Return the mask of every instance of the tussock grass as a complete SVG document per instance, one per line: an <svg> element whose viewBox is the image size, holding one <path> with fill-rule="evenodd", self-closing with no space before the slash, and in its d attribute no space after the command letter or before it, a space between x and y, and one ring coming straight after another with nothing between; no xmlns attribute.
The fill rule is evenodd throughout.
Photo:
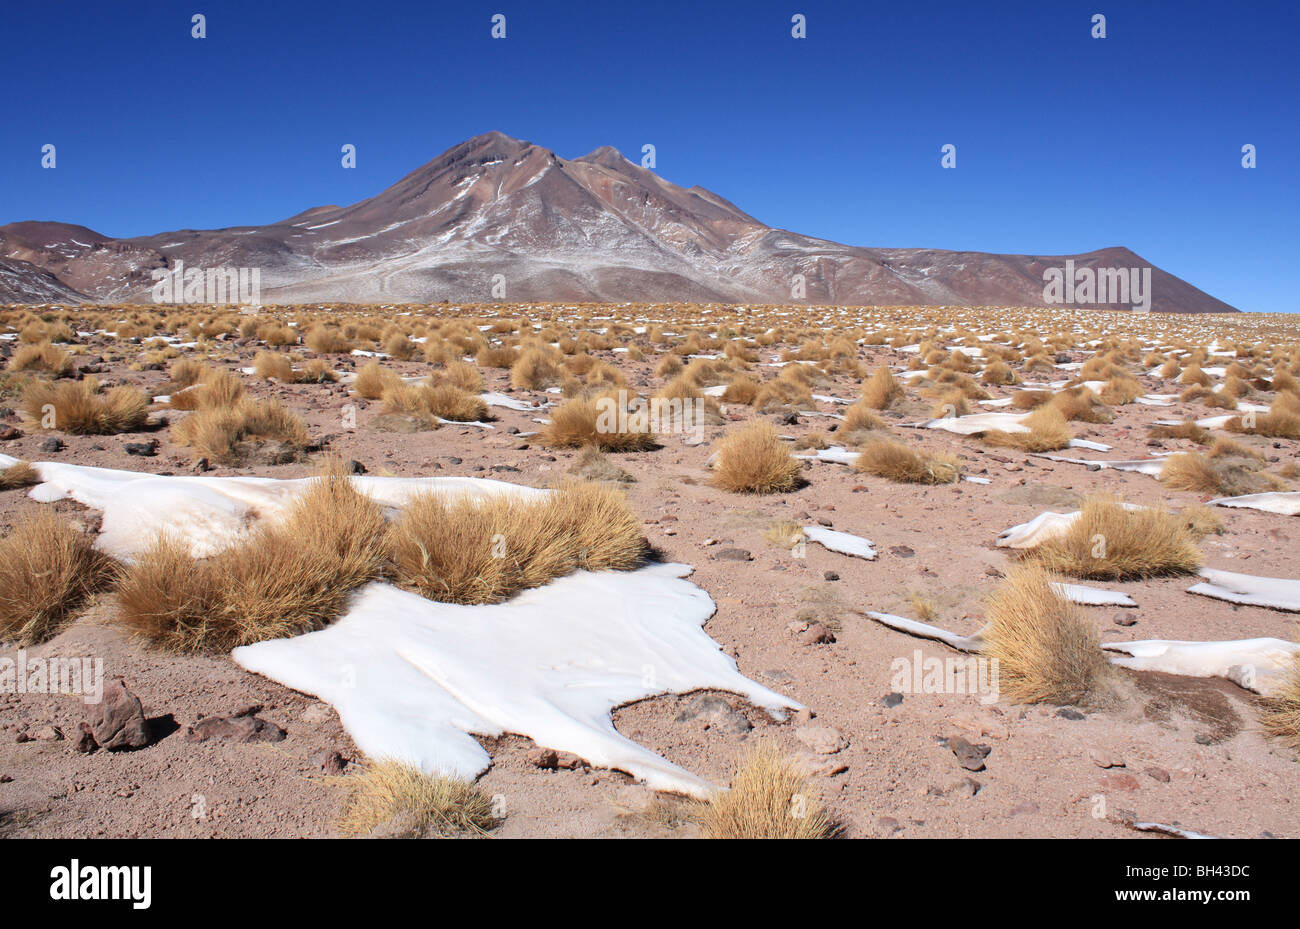
<svg viewBox="0 0 1300 929"><path fill-rule="evenodd" d="M1235 417L1225 424L1225 428L1234 432L1260 435L1276 438L1300 439L1300 395L1288 393L1279 393L1267 413L1253 413Z"/></svg>
<svg viewBox="0 0 1300 929"><path fill-rule="evenodd" d="M1211 432L1199 426L1193 421L1185 421L1175 425L1153 425L1148 432L1152 438L1173 438L1190 440L1199 444L1207 444L1211 438Z"/></svg>
<svg viewBox="0 0 1300 929"><path fill-rule="evenodd" d="M368 835L381 826L390 830L389 837L419 838L430 834L447 835L457 833L485 834L497 825L491 799L473 784L443 775L429 775L411 765L389 759L367 763L362 772L347 777L348 794L337 826L343 834L354 837Z"/></svg>
<svg viewBox="0 0 1300 929"><path fill-rule="evenodd" d="M551 422L541 431L542 444L554 448L580 448L590 445L606 452L629 452L650 450L656 446L654 434L648 431L618 430L617 397L609 396L603 399L599 397L579 397L565 401L551 411Z"/></svg>
<svg viewBox="0 0 1300 929"><path fill-rule="evenodd" d="M883 410L904 396L904 389L887 365L881 365L874 373L871 378L864 383L861 394L861 401L874 410Z"/></svg>
<svg viewBox="0 0 1300 929"><path fill-rule="evenodd" d="M48 510L41 510L19 523L0 542L0 638L26 645L38 644L54 637L92 595L105 587L112 573L112 560L94 550L89 536Z"/></svg>
<svg viewBox="0 0 1300 929"><path fill-rule="evenodd" d="M1012 433L994 429L983 436L989 445L1014 448L1030 452L1040 452L1058 450L1067 447L1072 437L1065 415L1055 406L1049 404L1041 406L1030 414L1021 424L1030 429L1029 433Z"/></svg>
<svg viewBox="0 0 1300 929"><path fill-rule="evenodd" d="M801 542L806 540L806 536L801 526L797 522L786 520L778 520L771 523L764 532L764 539L780 548L788 550L792 549Z"/></svg>
<svg viewBox="0 0 1300 929"><path fill-rule="evenodd" d="M518 389L539 390L558 385L561 379L561 365L550 352L537 348L530 348L521 352L511 368L511 385Z"/></svg>
<svg viewBox="0 0 1300 929"><path fill-rule="evenodd" d="M1300 750L1300 657L1297 657L1282 688L1276 693L1264 701L1260 716L1261 725L1267 734L1279 739L1291 749Z"/></svg>
<svg viewBox="0 0 1300 929"><path fill-rule="evenodd" d="M211 462L229 465L237 464L250 453L250 446L268 442L279 442L301 452L312 443L305 422L275 399L256 400L244 397L231 406L203 406L170 428L172 441L181 446L188 447L196 460L206 458Z"/></svg>
<svg viewBox="0 0 1300 929"><path fill-rule="evenodd" d="M47 342L42 342L34 345L29 344L20 346L9 360L7 370L14 372L46 372L58 378L70 375L73 369L72 357L64 350Z"/></svg>
<svg viewBox="0 0 1300 929"><path fill-rule="evenodd" d="M714 839L823 839L832 837L837 829L806 775L801 772L795 759L784 755L769 743L759 743L748 752L733 777L729 791L716 793L697 813L703 836Z"/></svg>
<svg viewBox="0 0 1300 929"><path fill-rule="evenodd" d="M859 471L900 483L943 484L956 482L960 475L960 462L955 456L947 453L932 454L919 452L900 442L889 440L874 440L865 445L854 462L853 467Z"/></svg>
<svg viewBox="0 0 1300 929"><path fill-rule="evenodd" d="M755 420L726 434L719 443L712 482L716 487L733 492L762 494L787 492L796 488L799 481L800 464L781 441L775 428L765 421Z"/></svg>
<svg viewBox="0 0 1300 929"><path fill-rule="evenodd" d="M358 371L356 379L353 384L353 390L356 395L364 399L380 399L388 385L395 382L402 383L396 375L385 371L377 360L371 360Z"/></svg>
<svg viewBox="0 0 1300 929"><path fill-rule="evenodd" d="M478 396L464 391L450 383L409 385L395 379L385 387L382 396L385 413L407 414L459 422L474 422L486 420L489 414L486 403Z"/></svg>
<svg viewBox="0 0 1300 929"><path fill-rule="evenodd" d="M1111 669L1100 647L1097 633L1086 623L1079 608L1056 593L1051 586L1053 578L1043 567L1031 563L1013 569L992 596L988 608L988 623L982 655L997 661L997 678L1000 695L1018 703L1084 704L1094 702L1104 689Z"/></svg>
<svg viewBox="0 0 1300 929"><path fill-rule="evenodd" d="M1085 387L1061 389L1051 400L1051 404L1063 414L1068 421L1078 421L1096 424L1105 424L1113 421L1113 414L1094 392Z"/></svg>
<svg viewBox="0 0 1300 929"><path fill-rule="evenodd" d="M299 497L281 522L257 528L246 541L205 560L194 559L174 538L162 536L134 562L120 570L117 587L121 623L133 634L162 648L184 652L220 650L320 629L342 613L351 590L382 575L384 564L383 543L387 529L381 508L354 489L349 479L338 472L320 477Z"/></svg>
<svg viewBox="0 0 1300 929"><path fill-rule="evenodd" d="M497 497L481 499L430 494L413 497L391 528L385 543L393 574L399 584L435 601L465 604L501 603L521 590L536 587L577 570L628 570L639 565L647 553L639 522L620 491L607 484L574 483L536 501Z"/></svg>
<svg viewBox="0 0 1300 929"><path fill-rule="evenodd" d="M611 462L594 446L585 446L573 466L569 468L568 473L572 478L582 481L605 481L619 483L631 483L636 480L630 473Z"/></svg>
<svg viewBox="0 0 1300 929"><path fill-rule="evenodd" d="M1028 557L1038 561L1050 571L1082 579L1123 580L1194 573L1203 563L1195 537L1181 518L1163 507L1129 509L1113 498L1096 496L1085 499L1079 516L1063 534L1048 540L1029 553Z"/></svg>
<svg viewBox="0 0 1300 929"><path fill-rule="evenodd" d="M39 475L29 462L19 461L14 464L0 471L0 490L16 489L31 486L39 483L41 479Z"/></svg>
<svg viewBox="0 0 1300 929"><path fill-rule="evenodd" d="M52 429L75 435L108 435L139 430L147 424L150 399L141 391L131 386L117 386L104 391L92 377L84 380L53 383L37 380L29 381L22 394L24 412L30 424L43 429Z"/></svg>

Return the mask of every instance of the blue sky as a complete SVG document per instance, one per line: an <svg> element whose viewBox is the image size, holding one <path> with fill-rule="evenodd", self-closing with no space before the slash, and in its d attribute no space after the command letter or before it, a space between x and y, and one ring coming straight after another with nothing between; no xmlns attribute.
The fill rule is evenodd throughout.
<svg viewBox="0 0 1300 929"><path fill-rule="evenodd" d="M1295 62L1300 5L1287 3L1119 2L811 2L485 3L199 0L113 4L49 0L5 5L3 25L8 75L0 150L0 223L23 219L74 221L115 236L271 222L323 203L345 204L368 197L461 140L494 128L573 157L610 143L636 161L645 142L657 146L657 172L673 182L710 188L768 224L851 244L1057 254L1121 245L1243 310L1298 311L1300 71ZM46 142L57 145L57 169L42 170L39 153ZM194 11L207 15L207 39L189 36ZM342 144L357 145L357 169L340 168ZM940 147L957 145L957 169L940 168ZM791 38L791 14L807 16L807 39ZM490 38L490 18L507 15L507 39ZM1107 15L1107 38L1091 39L1091 16ZM1258 168L1241 168L1241 146L1256 145Z"/></svg>

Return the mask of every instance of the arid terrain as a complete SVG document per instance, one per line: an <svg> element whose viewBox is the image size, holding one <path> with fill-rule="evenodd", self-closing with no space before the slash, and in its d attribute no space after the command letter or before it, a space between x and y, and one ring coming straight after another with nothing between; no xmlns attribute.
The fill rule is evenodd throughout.
<svg viewBox="0 0 1300 929"><path fill-rule="evenodd" d="M232 647L278 669L286 659L254 643L331 625L360 584L384 582L444 604L533 604L577 566L596 576L635 574L616 552L597 565L585 541L578 560L479 592L480 575L407 539L345 585L331 574L294 622L249 608L230 591L261 576L217 551L225 544L259 546L283 514L249 506L222 545L170 554L143 545L157 525L113 515L115 478L62 465L182 477L349 478L483 478L536 489L598 484L635 517L638 562L691 565L679 604L706 593L704 629L757 694L767 689L799 708L762 707L731 690L676 688L675 648L654 642L656 672L637 692L605 681L625 643L574 640L564 660L538 670L537 701L548 702L544 673L563 671L566 691L607 687L616 732L709 785L727 786L747 759L787 759L796 797L845 837L1138 837L1137 822L1226 837L1300 837L1300 671L1284 660L1268 674L1248 657L1121 668L1113 642L1297 640L1295 587L1265 585L1241 603L1187 592L1194 584L1231 585L1201 569L1300 585L1295 499L1300 489L1300 318L1238 313L1188 315L1005 307L867 307L706 304L501 304L224 306L46 305L0 307L0 457L0 583L0 658L99 657L125 716L138 696L145 727L116 726L75 694L20 692L0 676L0 836L312 836L456 833L517 837L690 837L735 834L706 790L655 789L633 774L510 729L504 718L550 725L543 711L503 706L496 692L457 690L434 658L409 660L461 701L449 724L475 736L491 763L475 783L485 809L461 830L356 813L354 786L368 760L332 703L243 667ZM975 636L988 622L983 653L1003 656L1000 694L915 686L928 659L968 659L932 635ZM1079 553L1070 534L1003 533L1040 516L1080 511L1103 526L1103 550ZM680 403L656 432L594 422L592 406L626 412L653 397ZM304 544L329 548L334 535L302 533L265 557L263 584L291 581ZM22 526L53 513L70 536L48 573L31 557L41 536ZM181 512L201 485L159 483L151 519ZM1073 603L1043 579L1127 595L1135 605ZM491 683L514 632L503 624L468 680ZM183 575L221 620L167 598ZM89 579L34 598L75 555ZM889 626L891 616L926 624L919 637ZM198 580L205 559L236 581ZM1208 502L1262 494L1263 508ZM184 542L207 530L177 517ZM389 528L412 515L390 504ZM459 569L467 586L439 585ZM490 735L470 717L498 720Z"/></svg>

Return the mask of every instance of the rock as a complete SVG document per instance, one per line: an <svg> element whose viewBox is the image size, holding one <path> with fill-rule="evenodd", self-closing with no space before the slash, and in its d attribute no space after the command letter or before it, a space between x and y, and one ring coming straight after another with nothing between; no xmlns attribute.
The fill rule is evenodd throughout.
<svg viewBox="0 0 1300 929"><path fill-rule="evenodd" d="M902 827L896 818L889 816L880 816L876 821L876 826L883 836L888 837L900 831Z"/></svg>
<svg viewBox="0 0 1300 929"><path fill-rule="evenodd" d="M823 624L814 622L808 626L806 630L799 634L798 640L801 645L808 646L820 644L834 643L836 639L835 635Z"/></svg>
<svg viewBox="0 0 1300 929"><path fill-rule="evenodd" d="M947 793L953 796L966 799L970 799L977 795L982 788L982 784L971 777L966 777L950 786Z"/></svg>
<svg viewBox="0 0 1300 929"><path fill-rule="evenodd" d="M12 426L0 424L0 441L17 439L22 437L22 431Z"/></svg>
<svg viewBox="0 0 1300 929"><path fill-rule="evenodd" d="M733 735L743 735L752 730L753 726L745 716L734 709L726 698L716 694L702 693L689 697L676 716L676 722L702 722L705 728Z"/></svg>
<svg viewBox="0 0 1300 929"><path fill-rule="evenodd" d="M984 770L986 766L984 760L991 752L991 747L983 744L973 744L958 735L948 740L948 746L957 758L959 764L967 770L975 772Z"/></svg>
<svg viewBox="0 0 1300 929"><path fill-rule="evenodd" d="M891 546L890 550L891 554L901 558L909 558L913 557L915 553L914 550L907 546L903 545Z"/></svg>
<svg viewBox="0 0 1300 929"><path fill-rule="evenodd" d="M52 725L45 725L39 727L30 734L31 738L38 741L45 741L50 742L63 740L64 736L62 732L59 728Z"/></svg>
<svg viewBox="0 0 1300 929"><path fill-rule="evenodd" d="M745 562L752 561L752 554L747 550L736 548L721 549L712 555L715 560Z"/></svg>
<svg viewBox="0 0 1300 929"><path fill-rule="evenodd" d="M802 772L810 776L820 776L831 777L847 771L849 766L840 759L810 752L800 752L795 757L795 763Z"/></svg>
<svg viewBox="0 0 1300 929"><path fill-rule="evenodd" d="M529 751L526 756L526 760L537 768L548 770L552 770L557 767L558 759L558 753L553 749L537 747Z"/></svg>
<svg viewBox="0 0 1300 929"><path fill-rule="evenodd" d="M185 741L194 743L215 740L239 743L266 742L281 742L286 736L286 731L275 724L252 715L242 715L229 717L207 717L196 723L184 736Z"/></svg>
<svg viewBox="0 0 1300 929"><path fill-rule="evenodd" d="M55 453L59 452L65 448L64 442L60 439L56 437L47 437L38 446L39 450L44 453Z"/></svg>
<svg viewBox="0 0 1300 929"><path fill-rule="evenodd" d="M1135 791L1139 789L1139 784L1137 780L1132 774L1124 772L1116 772L1104 775L1101 779L1102 787L1109 790L1126 791Z"/></svg>
<svg viewBox="0 0 1300 929"><path fill-rule="evenodd" d="M341 775L344 771L347 763L337 750L328 750L313 755L310 760L314 764L320 767L325 774L333 776Z"/></svg>
<svg viewBox="0 0 1300 929"><path fill-rule="evenodd" d="M830 727L809 726L805 725L795 729L794 734L796 738L813 752L822 755L836 754L849 744L837 729Z"/></svg>
<svg viewBox="0 0 1300 929"><path fill-rule="evenodd" d="M350 474L357 475L366 474L367 470L364 464L356 460L350 460L347 466L347 469Z"/></svg>
<svg viewBox="0 0 1300 929"><path fill-rule="evenodd" d="M1055 714L1056 717L1072 721L1081 721L1086 719L1086 715L1073 708L1069 707L1060 707Z"/></svg>
<svg viewBox="0 0 1300 929"><path fill-rule="evenodd" d="M789 412L778 416L778 420L781 424L788 425L798 425L800 421L796 413Z"/></svg>
<svg viewBox="0 0 1300 929"><path fill-rule="evenodd" d="M1114 624L1123 627L1129 627L1137 624L1138 618L1136 614L1131 612L1123 612L1115 615L1113 619Z"/></svg>
<svg viewBox="0 0 1300 929"><path fill-rule="evenodd" d="M77 736L73 743L74 750L78 752L87 754L95 751L98 746L94 738L91 726L85 720L78 723L78 729Z"/></svg>
<svg viewBox="0 0 1300 929"><path fill-rule="evenodd" d="M105 685L101 701L89 722L93 738L100 747L110 751L145 747L150 741L150 732L140 701L126 686L122 678L115 678Z"/></svg>
<svg viewBox="0 0 1300 929"><path fill-rule="evenodd" d="M1125 767L1125 763L1123 759L1103 749L1089 748L1087 753L1090 760L1098 767L1105 769L1121 767Z"/></svg>
<svg viewBox="0 0 1300 929"><path fill-rule="evenodd" d="M157 452L157 441L142 443L128 443L124 445L124 450L127 455L135 456L152 457L156 456Z"/></svg>
<svg viewBox="0 0 1300 929"><path fill-rule="evenodd" d="M904 696L900 693L896 692L890 692L880 699L881 704L887 708L894 708L902 704L904 700Z"/></svg>
<svg viewBox="0 0 1300 929"><path fill-rule="evenodd" d="M832 582L840 580L840 576L837 572L828 570L824 572L823 576L826 581Z"/></svg>
<svg viewBox="0 0 1300 929"><path fill-rule="evenodd" d="M1144 769L1144 773L1154 779L1162 783L1169 783L1171 778L1168 771L1156 766L1149 766Z"/></svg>
<svg viewBox="0 0 1300 929"><path fill-rule="evenodd" d="M989 712L959 714L951 719L952 725L976 738L989 737L1000 740L1004 740L1010 735L1007 726L996 718Z"/></svg>

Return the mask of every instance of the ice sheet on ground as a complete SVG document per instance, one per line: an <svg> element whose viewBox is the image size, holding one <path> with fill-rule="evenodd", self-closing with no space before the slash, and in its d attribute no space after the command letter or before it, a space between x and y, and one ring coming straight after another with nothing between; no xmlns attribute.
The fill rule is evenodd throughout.
<svg viewBox="0 0 1300 929"><path fill-rule="evenodd" d="M814 450L805 454L796 454L791 457L801 460L813 460L831 462L850 465L857 459L859 453L840 446L830 446L824 449Z"/></svg>
<svg viewBox="0 0 1300 929"><path fill-rule="evenodd" d="M1189 588L1187 592L1244 605L1253 605L1291 612L1300 612L1300 580L1264 577L1207 568L1202 568L1197 574L1206 580Z"/></svg>
<svg viewBox="0 0 1300 929"><path fill-rule="evenodd" d="M1150 640L1102 643L1102 649L1121 653L1126 657L1112 657L1113 664L1134 670L1145 670L1197 677L1220 677L1231 681L1246 689L1266 695L1272 693L1285 683L1300 648L1300 644L1270 637L1241 640L1215 641Z"/></svg>
<svg viewBox="0 0 1300 929"><path fill-rule="evenodd" d="M1157 477L1161 474L1167 461L1167 457L1161 458L1126 460L1092 460L1047 454L1043 454L1039 457L1058 462L1079 464L1087 466L1095 466L1103 470L1108 469L1141 473Z"/></svg>
<svg viewBox="0 0 1300 929"><path fill-rule="evenodd" d="M1272 492L1221 498L1211 500L1208 505L1213 505L1237 508L1248 508L1281 515L1291 516L1300 515L1300 492Z"/></svg>
<svg viewBox="0 0 1300 929"><path fill-rule="evenodd" d="M800 705L740 675L735 663L701 628L715 608L707 594L685 579L689 566L660 563L629 572L578 572L497 605L465 606L433 602L383 583L372 584L358 592L345 616L323 631L234 649L232 656L241 666L332 704L360 749L371 757L391 757L434 771L471 779L488 767L491 758L469 733L492 736L508 732L528 736L540 745L574 753L596 766L623 770L656 789L705 796L713 785L616 732L610 717L612 708L658 694L710 688L737 693L779 717Z"/></svg>
<svg viewBox="0 0 1300 929"><path fill-rule="evenodd" d="M962 636L923 622L892 614L868 611L865 615L891 628L913 635L942 642L960 651L971 652L978 652L984 647L984 629L970 636Z"/></svg>
<svg viewBox="0 0 1300 929"><path fill-rule="evenodd" d="M470 734L521 733L548 747L576 753L595 765L623 769L655 788L704 796L712 785L617 733L610 719L611 708L656 694L711 688L735 692L778 717L800 705L744 677L702 627L715 608L707 593L685 579L689 565L655 564L634 571L576 572L497 605L470 606L436 603L384 583L372 583L355 593L344 616L324 631L237 648L232 655L242 666L334 704L354 742L369 755L394 757L434 770L471 777L485 769L490 759ZM29 494L44 503L69 497L104 513L98 547L124 559L150 546L160 531L169 531L197 557L209 556L241 540L259 520L275 520L315 479L165 476L48 462L33 463L42 480ZM479 478L397 478L353 476L354 487L387 507L398 508L422 492L536 498L553 492ZM0 467L17 461L0 455Z"/></svg>
<svg viewBox="0 0 1300 929"><path fill-rule="evenodd" d="M1095 606L1137 606L1130 596L1122 592L1109 590L1081 585L1054 582L1051 586L1062 597L1076 604Z"/></svg>
<svg viewBox="0 0 1300 929"><path fill-rule="evenodd" d="M1028 417L1029 413L1014 414L1010 413L979 413L962 416L946 417L934 419L918 424L920 428L937 429L960 435L971 435L995 430L1010 433L1026 433L1031 430L1022 424L1023 420Z"/></svg>
<svg viewBox="0 0 1300 929"><path fill-rule="evenodd" d="M875 560L877 554L871 541L856 535L815 525L802 527L804 534L811 541L821 545L828 550L869 560Z"/></svg>
<svg viewBox="0 0 1300 929"><path fill-rule="evenodd" d="M244 539L258 518L278 519L314 479L282 480L272 478L167 476L50 462L32 463L42 481L29 491L30 498L44 503L69 498L104 513L97 548L126 561L152 546L161 530L187 546L194 557L208 557ZM354 486L384 506L400 507L418 493L463 494L478 497L507 495L525 498L550 492L488 479L460 477L400 478L367 476L352 476Z"/></svg>

